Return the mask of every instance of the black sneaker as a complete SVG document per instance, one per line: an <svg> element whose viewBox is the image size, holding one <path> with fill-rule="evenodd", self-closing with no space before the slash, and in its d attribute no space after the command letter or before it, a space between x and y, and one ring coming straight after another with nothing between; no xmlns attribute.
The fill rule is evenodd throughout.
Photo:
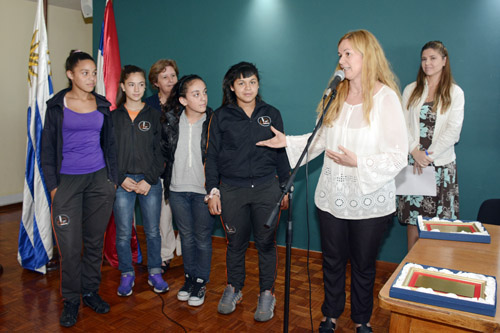
<svg viewBox="0 0 500 333"><path fill-rule="evenodd" d="M162 274L165 274L169 268L170 266L171 260L169 259L170 260L163 261L161 265Z"/></svg>
<svg viewBox="0 0 500 333"><path fill-rule="evenodd" d="M333 323L331 317L327 317L326 320L321 322L319 326L319 333L334 333L336 328L336 323Z"/></svg>
<svg viewBox="0 0 500 333"><path fill-rule="evenodd" d="M369 323L364 323L366 324L360 324L362 325L356 328L356 333L371 333L373 332L372 327L367 325Z"/></svg>
<svg viewBox="0 0 500 333"><path fill-rule="evenodd" d="M77 304L76 302L64 301L64 306L60 319L60 325L66 327L70 327L76 324L80 305L79 301Z"/></svg>
<svg viewBox="0 0 500 333"><path fill-rule="evenodd" d="M83 299L83 303L92 309L97 313L102 314L108 313L110 311L110 307L109 304L102 300L102 299L96 292L92 292L90 293L84 294L82 298Z"/></svg>
<svg viewBox="0 0 500 333"><path fill-rule="evenodd" d="M203 304L204 302L206 290L206 283L203 279L199 278L197 278L194 282L193 288L192 289L191 294L188 300L188 305L191 306L199 306Z"/></svg>
<svg viewBox="0 0 500 333"><path fill-rule="evenodd" d="M185 282L181 289L178 291L177 296L178 300L182 301L186 301L190 298L193 287L194 287L193 278L189 276L186 272L185 277Z"/></svg>

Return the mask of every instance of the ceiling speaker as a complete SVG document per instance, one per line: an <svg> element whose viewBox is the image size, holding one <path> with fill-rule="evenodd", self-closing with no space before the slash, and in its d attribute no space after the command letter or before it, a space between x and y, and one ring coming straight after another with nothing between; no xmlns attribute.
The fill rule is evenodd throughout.
<svg viewBox="0 0 500 333"><path fill-rule="evenodd" d="M81 10L84 18L91 18L93 15L93 0L81 0Z"/></svg>

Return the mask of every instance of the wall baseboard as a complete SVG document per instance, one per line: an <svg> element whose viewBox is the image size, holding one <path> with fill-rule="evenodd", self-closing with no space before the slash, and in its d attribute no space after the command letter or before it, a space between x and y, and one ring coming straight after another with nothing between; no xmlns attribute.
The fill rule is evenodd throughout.
<svg viewBox="0 0 500 333"><path fill-rule="evenodd" d="M0 199L0 206L5 206L18 203L22 203L23 199L23 193L19 193L19 194L10 195L6 196L1 196Z"/></svg>
<svg viewBox="0 0 500 333"><path fill-rule="evenodd" d="M395 271L398 266L398 263L389 262L385 261L377 260L376 265L376 269ZM292 257L293 256L307 257L307 249L293 248L291 250ZM322 252L318 251L312 251L312 249L309 253L309 258L322 259ZM216 236L212 236L212 241L219 243L228 243L224 237ZM278 253L281 255L286 255L286 246L278 245ZM251 240L249 243L249 248L256 249L255 243Z"/></svg>

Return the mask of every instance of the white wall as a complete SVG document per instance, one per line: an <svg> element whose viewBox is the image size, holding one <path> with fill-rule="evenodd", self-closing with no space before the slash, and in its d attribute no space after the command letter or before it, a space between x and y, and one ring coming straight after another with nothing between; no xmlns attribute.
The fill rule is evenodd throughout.
<svg viewBox="0 0 500 333"><path fill-rule="evenodd" d="M0 55L0 200L0 206L22 201L22 196L24 181L26 142L26 124L28 97L28 85L27 76L30 45L33 29L37 3L26 0L0 0L0 38L2 51ZM92 23L85 23L80 10L63 8L49 5L47 17L48 43L52 68L54 91L56 92L68 85L64 67L66 58L71 49L80 49L92 54Z"/></svg>

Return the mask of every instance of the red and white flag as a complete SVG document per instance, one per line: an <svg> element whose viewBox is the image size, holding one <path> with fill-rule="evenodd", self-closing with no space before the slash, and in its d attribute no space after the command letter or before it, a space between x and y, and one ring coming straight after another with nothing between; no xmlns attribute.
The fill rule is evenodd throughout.
<svg viewBox="0 0 500 333"><path fill-rule="evenodd" d="M101 95L106 96L107 100L112 104L111 110L116 109L116 98L121 70L121 66L118 39L112 0L107 0L105 9L98 54L97 65L97 79L96 92Z"/></svg>

